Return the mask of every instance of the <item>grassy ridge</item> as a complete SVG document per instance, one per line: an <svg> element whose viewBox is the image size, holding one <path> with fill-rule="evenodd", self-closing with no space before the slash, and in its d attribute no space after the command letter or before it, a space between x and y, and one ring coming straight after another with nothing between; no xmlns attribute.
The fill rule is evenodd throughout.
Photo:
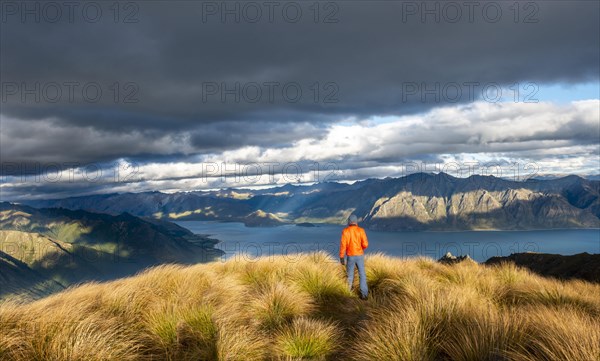
<svg viewBox="0 0 600 361"><path fill-rule="evenodd" d="M21 305L7 303L0 305L0 359L7 360L410 360L600 360L600 285L577 281L557 281L543 278L511 265L487 267L469 261L449 266L427 259L400 259L377 255L367 256L367 266L371 297L366 303L345 288L343 269L337 261L321 253L187 266L159 266L134 277L101 284L85 284L35 302Z"/></svg>

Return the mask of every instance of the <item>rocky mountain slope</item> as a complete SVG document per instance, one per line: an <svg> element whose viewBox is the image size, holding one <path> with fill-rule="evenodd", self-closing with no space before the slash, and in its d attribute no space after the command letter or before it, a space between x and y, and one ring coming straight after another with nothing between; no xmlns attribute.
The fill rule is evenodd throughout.
<svg viewBox="0 0 600 361"><path fill-rule="evenodd" d="M370 179L352 184L320 183L309 186L286 185L282 187L259 190L234 190L165 194L157 192L96 195L55 200L33 201L31 205L79 209L116 214L127 212L135 215L174 220L215 220L238 221L261 226L261 219L273 226L275 219L281 222L342 223L350 213L358 214L367 228L387 230L459 230L484 229L600 228L600 182L572 176L549 180L512 181L491 176L472 176L468 178L456 178L444 173L434 174L418 173L400 178ZM257 214L268 214L268 217L256 217Z"/></svg>

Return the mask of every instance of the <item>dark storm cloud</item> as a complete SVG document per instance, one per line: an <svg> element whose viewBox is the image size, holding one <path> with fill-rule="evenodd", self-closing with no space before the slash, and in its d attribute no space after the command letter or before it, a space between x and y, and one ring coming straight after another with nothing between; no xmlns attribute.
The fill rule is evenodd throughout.
<svg viewBox="0 0 600 361"><path fill-rule="evenodd" d="M540 86L557 82L574 83L599 80L599 3L590 1L557 1L520 4L518 14L510 2L495 2L492 8L481 2L456 2L462 14L455 24L453 10L443 2L380 2L358 1L320 3L317 22L309 3L277 3L272 22L262 2L255 2L264 14L259 21L251 22L252 14L225 15L225 21L220 20L224 7L244 9L245 2L148 1L120 4L118 21L108 3L96 2L103 12L96 23L86 20L78 6L71 23L64 8L61 20L52 23L43 12L39 23L28 14L24 3L44 6L43 2L7 2L3 2L1 30L2 124L2 162L92 162L138 156L142 162L161 155L174 156L221 151L247 145L279 147L303 138L318 138L323 125L345 118L363 118L375 115L403 115L481 97L482 87L488 84L510 85L516 82L534 82ZM303 14L296 23L290 20L293 9L284 17L281 10L289 4L299 4ZM454 93L442 93L447 84L457 84L463 96L454 100ZM439 84L438 96L427 95L424 103L422 85L433 89ZM423 9L441 7L436 15L423 14ZM40 89L24 96L24 88L30 89L38 84ZM580 135L577 129L565 129L566 134ZM503 12L496 23L496 7ZM63 95L55 102L58 90ZM9 128L6 119L13 119Z"/></svg>
<svg viewBox="0 0 600 361"><path fill-rule="evenodd" d="M252 145L264 147L275 147L290 146L293 141L302 138L320 139L327 130L317 124L303 123L282 123L261 121L245 122L236 121L238 122L220 122L206 125L191 133L191 144L197 149L208 151L219 151L238 148L243 146Z"/></svg>

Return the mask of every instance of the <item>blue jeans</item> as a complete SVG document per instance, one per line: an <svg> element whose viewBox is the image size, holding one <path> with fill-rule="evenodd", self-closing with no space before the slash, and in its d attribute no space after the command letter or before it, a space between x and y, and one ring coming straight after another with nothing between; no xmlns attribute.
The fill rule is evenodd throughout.
<svg viewBox="0 0 600 361"><path fill-rule="evenodd" d="M364 255L357 256L347 256L346 268L348 285L351 291L354 279L354 270L355 266L358 267L360 286L360 292L363 297L367 297L368 293L368 289L366 275L364 259Z"/></svg>

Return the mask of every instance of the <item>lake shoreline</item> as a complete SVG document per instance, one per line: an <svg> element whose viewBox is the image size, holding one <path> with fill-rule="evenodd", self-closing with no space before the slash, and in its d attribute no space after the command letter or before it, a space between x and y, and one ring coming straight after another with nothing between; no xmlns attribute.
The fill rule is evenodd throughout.
<svg viewBox="0 0 600 361"><path fill-rule="evenodd" d="M537 228L515 229L466 229L462 230L458 229L438 230L416 230L412 229L402 230L389 230L373 229L365 227L365 230L372 232L380 232L403 233L409 232L422 233L442 233L465 232L529 232L558 231L581 230L595 230L600 231L600 228L592 227L588 228L582 227L558 228ZM220 220L184 220L178 221L172 220L173 223L195 222L199 222L221 224L240 224L247 228L253 228L270 229L288 226L297 226L303 223L284 223L272 226L249 226L240 221ZM322 227L337 226L341 229L346 226L345 224L325 223L317 223L311 222L312 226L299 226L305 228L317 228ZM206 234L205 236L211 236L211 234Z"/></svg>
<svg viewBox="0 0 600 361"><path fill-rule="evenodd" d="M438 259L448 252L457 255L470 255L476 262L484 262L495 256L504 257L516 253L531 252L555 254L568 256L584 252L593 254L600 253L600 236L597 229L545 229L541 230L505 230L431 231L367 231L370 242L369 253L379 252L396 257L406 257L423 256ZM219 240L215 247L225 252L225 259L236 254L248 254L256 257L275 254L286 254L324 250L335 256L339 245L339 238L343 225L322 224L317 227L297 227L292 225L273 227L247 227L240 222L196 221L181 221L177 223L193 232Z"/></svg>

